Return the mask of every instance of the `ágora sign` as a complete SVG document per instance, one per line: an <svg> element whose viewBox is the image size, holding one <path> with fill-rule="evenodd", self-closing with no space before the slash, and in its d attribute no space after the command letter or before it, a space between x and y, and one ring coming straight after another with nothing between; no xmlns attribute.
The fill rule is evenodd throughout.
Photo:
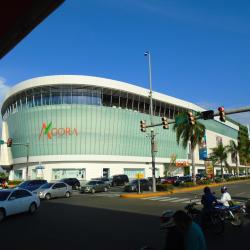
<svg viewBox="0 0 250 250"><path fill-rule="evenodd" d="M39 140L43 135L47 136L48 139L52 139L55 136L59 137L66 136L78 136L78 133L77 128L71 128L67 127L63 128L57 128L52 126L52 122L51 121L48 125L44 122L42 125L42 127L41 131L39 135Z"/></svg>

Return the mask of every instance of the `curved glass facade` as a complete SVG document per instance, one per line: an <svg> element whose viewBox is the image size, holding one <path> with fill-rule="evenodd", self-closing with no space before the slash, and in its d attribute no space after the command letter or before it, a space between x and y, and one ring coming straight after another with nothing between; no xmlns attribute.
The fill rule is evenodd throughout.
<svg viewBox="0 0 250 250"><path fill-rule="evenodd" d="M84 85L72 85L61 85L41 87L37 87L25 90L8 98L4 103L2 109L2 113L3 119L7 121L9 129L9 136L13 138L13 142L25 143L30 142L30 156L56 155L109 155L151 157L150 139L144 133L140 132L140 120L146 120L148 124L150 122L149 109L149 102L148 98L133 94L111 89L103 88L96 88ZM177 158L182 159L187 159L187 150L176 144L176 136L170 125L170 130L164 130L160 127L155 128L157 135L158 150L157 157L165 158L169 158L173 153L177 154ZM176 114L185 110L175 105L154 100L154 117L155 123L160 123L163 116L173 119ZM225 125L213 120L208 121L202 121L209 130L237 139L238 131L228 127L225 130ZM26 157L26 147L19 146L12 147L13 158Z"/></svg>

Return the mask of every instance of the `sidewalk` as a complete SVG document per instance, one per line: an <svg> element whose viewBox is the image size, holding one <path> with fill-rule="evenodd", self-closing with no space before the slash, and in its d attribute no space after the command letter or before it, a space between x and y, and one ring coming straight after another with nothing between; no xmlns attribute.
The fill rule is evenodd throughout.
<svg viewBox="0 0 250 250"><path fill-rule="evenodd" d="M142 198L156 196L162 196L174 194L179 193L183 193L190 192L198 190L202 190L207 186L212 187L216 187L221 186L234 184L246 182L250 181L250 179L246 179L248 180L240 180L227 182L215 183L210 184L206 185L200 185L192 187L177 188L169 191L157 192L150 192L138 194L139 193L133 193L121 194L120 197L123 198Z"/></svg>

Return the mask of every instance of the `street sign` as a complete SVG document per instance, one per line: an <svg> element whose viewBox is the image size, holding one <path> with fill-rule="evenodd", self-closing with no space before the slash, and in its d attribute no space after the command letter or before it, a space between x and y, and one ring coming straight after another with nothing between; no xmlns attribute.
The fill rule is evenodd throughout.
<svg viewBox="0 0 250 250"><path fill-rule="evenodd" d="M135 176L136 179L143 179L144 178L144 174L142 173L137 173Z"/></svg>
<svg viewBox="0 0 250 250"><path fill-rule="evenodd" d="M2 140L0 140L0 145L4 144L5 142Z"/></svg>

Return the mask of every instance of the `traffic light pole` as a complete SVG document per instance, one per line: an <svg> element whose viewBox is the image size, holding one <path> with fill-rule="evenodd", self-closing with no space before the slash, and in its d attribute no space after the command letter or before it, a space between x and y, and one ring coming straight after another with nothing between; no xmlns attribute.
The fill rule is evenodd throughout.
<svg viewBox="0 0 250 250"><path fill-rule="evenodd" d="M149 90L150 108L150 114L151 132L151 148L152 166L152 191L155 192L156 192L156 186L155 169L155 165L156 147L156 136L153 127L154 127L153 120L153 107L152 88L152 83L151 64L151 56L149 51L145 53L145 56L148 56L148 62L149 78L150 92Z"/></svg>

